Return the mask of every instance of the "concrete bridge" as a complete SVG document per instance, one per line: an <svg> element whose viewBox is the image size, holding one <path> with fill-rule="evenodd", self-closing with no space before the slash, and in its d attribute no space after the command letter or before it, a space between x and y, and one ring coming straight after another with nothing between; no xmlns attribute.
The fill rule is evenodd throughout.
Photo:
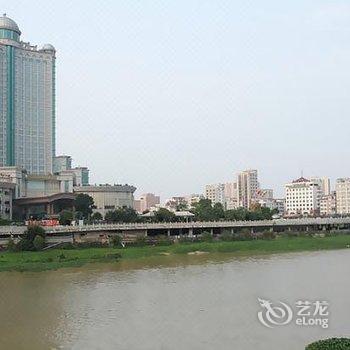
<svg viewBox="0 0 350 350"><path fill-rule="evenodd" d="M312 218L290 219L260 220L262 221L225 221L203 222L184 222L160 223L99 224L97 225L72 226L64 226L46 227L47 239L50 242L82 240L99 240L111 235L119 234L125 237L145 236L166 235L170 236L185 235L189 236L198 235L206 231L216 235L218 235L226 231L233 233L239 232L243 229L249 229L252 233L256 232L271 231L275 232L292 231L311 231L334 230L345 230L350 229L350 217L341 217L339 218ZM18 240L27 228L24 226L2 226L0 229L0 244L4 244L10 236Z"/></svg>

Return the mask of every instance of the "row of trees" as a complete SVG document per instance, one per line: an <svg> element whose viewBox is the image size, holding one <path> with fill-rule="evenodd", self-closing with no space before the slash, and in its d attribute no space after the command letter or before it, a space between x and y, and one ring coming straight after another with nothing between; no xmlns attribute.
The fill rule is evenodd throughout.
<svg viewBox="0 0 350 350"><path fill-rule="evenodd" d="M106 213L105 218L98 212L93 213L93 209L94 203L93 198L86 194L79 194L76 198L74 205L76 211L63 210L60 215L60 223L63 225L68 225L74 220L84 219L93 222L104 220L110 223L128 223L148 221L161 222L171 222L183 220L183 218L179 218L172 212L165 208L161 208L153 214L154 216L146 218L139 217L137 213L134 209L126 207L120 208ZM254 204L250 209L240 208L233 210L225 210L221 203L217 203L213 205L209 199L201 199L194 207L191 211L194 215L194 220L201 221L208 221L231 220L235 221L258 220L270 219L278 211L263 207L258 204Z"/></svg>
<svg viewBox="0 0 350 350"><path fill-rule="evenodd" d="M257 204L251 206L250 210L241 207L233 210L225 210L221 203L215 203L213 206L209 199L202 199L197 203L195 204L193 212L195 214L195 218L200 221L232 220L237 221L257 220L272 219L272 216L277 213L277 210L272 210Z"/></svg>

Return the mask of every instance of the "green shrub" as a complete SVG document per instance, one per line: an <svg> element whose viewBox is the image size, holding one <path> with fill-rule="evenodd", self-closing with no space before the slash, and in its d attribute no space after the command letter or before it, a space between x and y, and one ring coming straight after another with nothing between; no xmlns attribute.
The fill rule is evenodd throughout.
<svg viewBox="0 0 350 350"><path fill-rule="evenodd" d="M59 248L65 250L69 250L78 248L77 247L77 246L70 242L63 242L65 243L60 244Z"/></svg>
<svg viewBox="0 0 350 350"><path fill-rule="evenodd" d="M169 237L162 235L156 237L156 245L163 246L168 246L172 244L173 243L171 239Z"/></svg>
<svg viewBox="0 0 350 350"><path fill-rule="evenodd" d="M62 252L61 254L57 256L58 259L61 263L61 261L66 259L66 257Z"/></svg>
<svg viewBox="0 0 350 350"><path fill-rule="evenodd" d="M350 339L348 338L331 338L324 340L318 341L308 345L305 349L306 350L349 350L350 348Z"/></svg>
<svg viewBox="0 0 350 350"><path fill-rule="evenodd" d="M119 260L121 258L121 254L117 253L107 253L105 256L106 259L117 260Z"/></svg>
<svg viewBox="0 0 350 350"><path fill-rule="evenodd" d="M7 246L7 250L11 252L15 252L17 249L16 250L16 245L13 239L11 237L8 241Z"/></svg>
<svg viewBox="0 0 350 350"><path fill-rule="evenodd" d="M42 236L38 235L36 235L33 241L33 245L35 249L35 250L39 251L43 249L45 245L45 240Z"/></svg>
<svg viewBox="0 0 350 350"><path fill-rule="evenodd" d="M145 236L137 236L135 241L135 245L139 246L142 247L140 246L145 246L147 244L147 240Z"/></svg>
<svg viewBox="0 0 350 350"><path fill-rule="evenodd" d="M111 237L110 238L110 245L113 247L117 247L121 246L122 241L122 237L119 235L115 235Z"/></svg>
<svg viewBox="0 0 350 350"><path fill-rule="evenodd" d="M203 242L211 242L213 241L213 237L211 233L206 231L205 231L201 234L200 239Z"/></svg>
<svg viewBox="0 0 350 350"><path fill-rule="evenodd" d="M274 232L272 231L264 231L262 235L262 238L265 240L271 240L276 238L276 236Z"/></svg>
<svg viewBox="0 0 350 350"><path fill-rule="evenodd" d="M225 231L221 234L220 238L222 241L227 242L233 241L234 237L233 234L229 231Z"/></svg>

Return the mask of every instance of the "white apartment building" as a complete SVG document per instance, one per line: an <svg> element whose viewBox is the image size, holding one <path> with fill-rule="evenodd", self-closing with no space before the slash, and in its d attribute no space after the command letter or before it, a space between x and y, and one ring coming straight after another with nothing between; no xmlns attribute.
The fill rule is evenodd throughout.
<svg viewBox="0 0 350 350"><path fill-rule="evenodd" d="M205 198L211 200L212 204L219 203L221 203L224 207L225 205L225 184L213 184L211 185L206 185L205 190Z"/></svg>
<svg viewBox="0 0 350 350"><path fill-rule="evenodd" d="M337 205L336 198L336 193L335 191L331 193L330 194L321 196L320 201L320 214L323 216L331 216L336 214L336 203Z"/></svg>
<svg viewBox="0 0 350 350"><path fill-rule="evenodd" d="M286 200L285 209L285 216L313 216L319 214L319 195L320 187L317 183L302 177L290 183L285 185L285 194Z"/></svg>
<svg viewBox="0 0 350 350"><path fill-rule="evenodd" d="M331 192L331 188L330 179L327 177L312 177L311 176L310 181L314 182L318 184L320 188L320 192L322 196L325 195L329 195Z"/></svg>
<svg viewBox="0 0 350 350"><path fill-rule="evenodd" d="M336 208L337 214L343 215L348 214L350 214L350 178L338 178L336 182Z"/></svg>
<svg viewBox="0 0 350 350"><path fill-rule="evenodd" d="M259 189L258 174L257 170L247 170L240 172L237 176L237 198L239 206L249 209L250 206L254 200L256 196L258 189Z"/></svg>

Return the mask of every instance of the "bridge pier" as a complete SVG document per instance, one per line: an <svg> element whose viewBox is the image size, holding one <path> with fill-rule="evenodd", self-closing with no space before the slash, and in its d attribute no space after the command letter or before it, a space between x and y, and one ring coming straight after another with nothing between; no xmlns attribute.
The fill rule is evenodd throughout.
<svg viewBox="0 0 350 350"><path fill-rule="evenodd" d="M189 228L188 232L188 236L191 237L193 237L193 228Z"/></svg>

